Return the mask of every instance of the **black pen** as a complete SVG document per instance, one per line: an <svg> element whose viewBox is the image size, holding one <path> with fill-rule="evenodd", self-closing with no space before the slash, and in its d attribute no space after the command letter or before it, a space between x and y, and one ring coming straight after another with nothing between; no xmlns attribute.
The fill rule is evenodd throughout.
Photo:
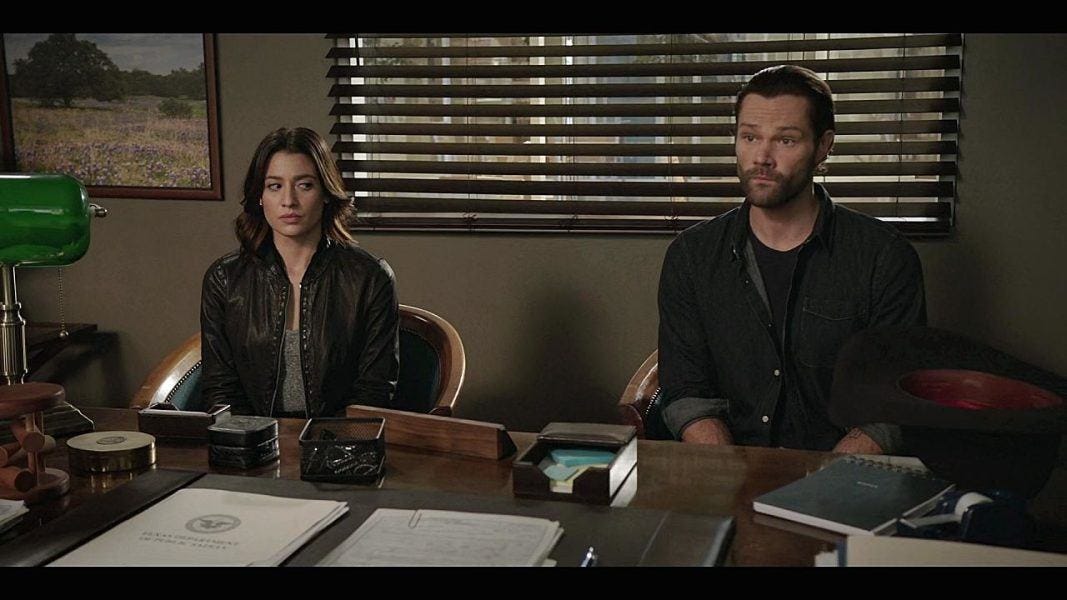
<svg viewBox="0 0 1067 600"><path fill-rule="evenodd" d="M580 564L580 567L593 567L597 566L598 562L598 556L594 548L595 547L590 546Z"/></svg>

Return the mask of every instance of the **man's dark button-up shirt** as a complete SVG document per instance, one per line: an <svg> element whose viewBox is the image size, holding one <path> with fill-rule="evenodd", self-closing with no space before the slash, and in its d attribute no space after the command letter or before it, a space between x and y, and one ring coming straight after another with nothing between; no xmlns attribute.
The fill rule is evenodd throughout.
<svg viewBox="0 0 1067 600"><path fill-rule="evenodd" d="M926 315L921 265L914 249L892 226L833 203L820 185L815 186L821 209L812 233L800 250L789 297L779 353L766 293L749 238L749 203L684 231L670 244L664 261L659 287L659 368L664 424L677 439L688 423L711 416L725 420L737 444L830 450L846 432L829 421L827 414L833 368L839 349L852 334L875 325L925 325ZM887 452L899 451L899 430L890 425L872 424L861 428Z"/></svg>

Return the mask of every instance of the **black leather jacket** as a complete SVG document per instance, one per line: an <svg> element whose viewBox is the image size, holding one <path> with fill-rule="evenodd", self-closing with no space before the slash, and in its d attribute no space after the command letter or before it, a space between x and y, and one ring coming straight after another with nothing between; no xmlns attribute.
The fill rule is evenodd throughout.
<svg viewBox="0 0 1067 600"><path fill-rule="evenodd" d="M339 243L324 237L302 278L300 300L300 351L308 416L334 416L352 403L387 407L391 405L399 370L398 313L394 276L388 264L351 243ZM230 404L233 413L270 416L282 401L277 396L287 304L291 289L284 265L269 237L255 257L237 250L219 259L207 271L203 280L201 313L202 401L205 407L217 403Z"/></svg>

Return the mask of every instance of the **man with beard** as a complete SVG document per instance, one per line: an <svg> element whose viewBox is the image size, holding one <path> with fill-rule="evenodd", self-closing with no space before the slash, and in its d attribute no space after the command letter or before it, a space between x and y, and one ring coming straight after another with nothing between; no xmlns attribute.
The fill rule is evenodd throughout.
<svg viewBox="0 0 1067 600"><path fill-rule="evenodd" d="M852 334L872 326L925 324L926 314L921 264L914 249L892 226L833 203L822 186L812 181L833 147L835 131L831 88L811 70L793 66L778 66L762 70L743 86L735 102L737 171L746 200L739 208L683 231L667 250L660 279L659 372L663 421L674 438L693 443L774 446L855 453L892 453L899 450L900 433L894 425L872 424L846 431L830 422L827 413L833 366L839 349Z"/></svg>

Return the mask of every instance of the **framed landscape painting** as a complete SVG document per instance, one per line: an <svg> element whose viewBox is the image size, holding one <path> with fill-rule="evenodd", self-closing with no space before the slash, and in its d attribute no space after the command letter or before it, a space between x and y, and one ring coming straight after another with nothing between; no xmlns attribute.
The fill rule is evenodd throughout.
<svg viewBox="0 0 1067 600"><path fill-rule="evenodd" d="M0 40L0 59L5 69L0 81L0 126L2 170L16 172L57 172L73 176L84 184L92 197L111 197L218 200L222 199L214 41L213 34L19 34L4 34Z"/></svg>

